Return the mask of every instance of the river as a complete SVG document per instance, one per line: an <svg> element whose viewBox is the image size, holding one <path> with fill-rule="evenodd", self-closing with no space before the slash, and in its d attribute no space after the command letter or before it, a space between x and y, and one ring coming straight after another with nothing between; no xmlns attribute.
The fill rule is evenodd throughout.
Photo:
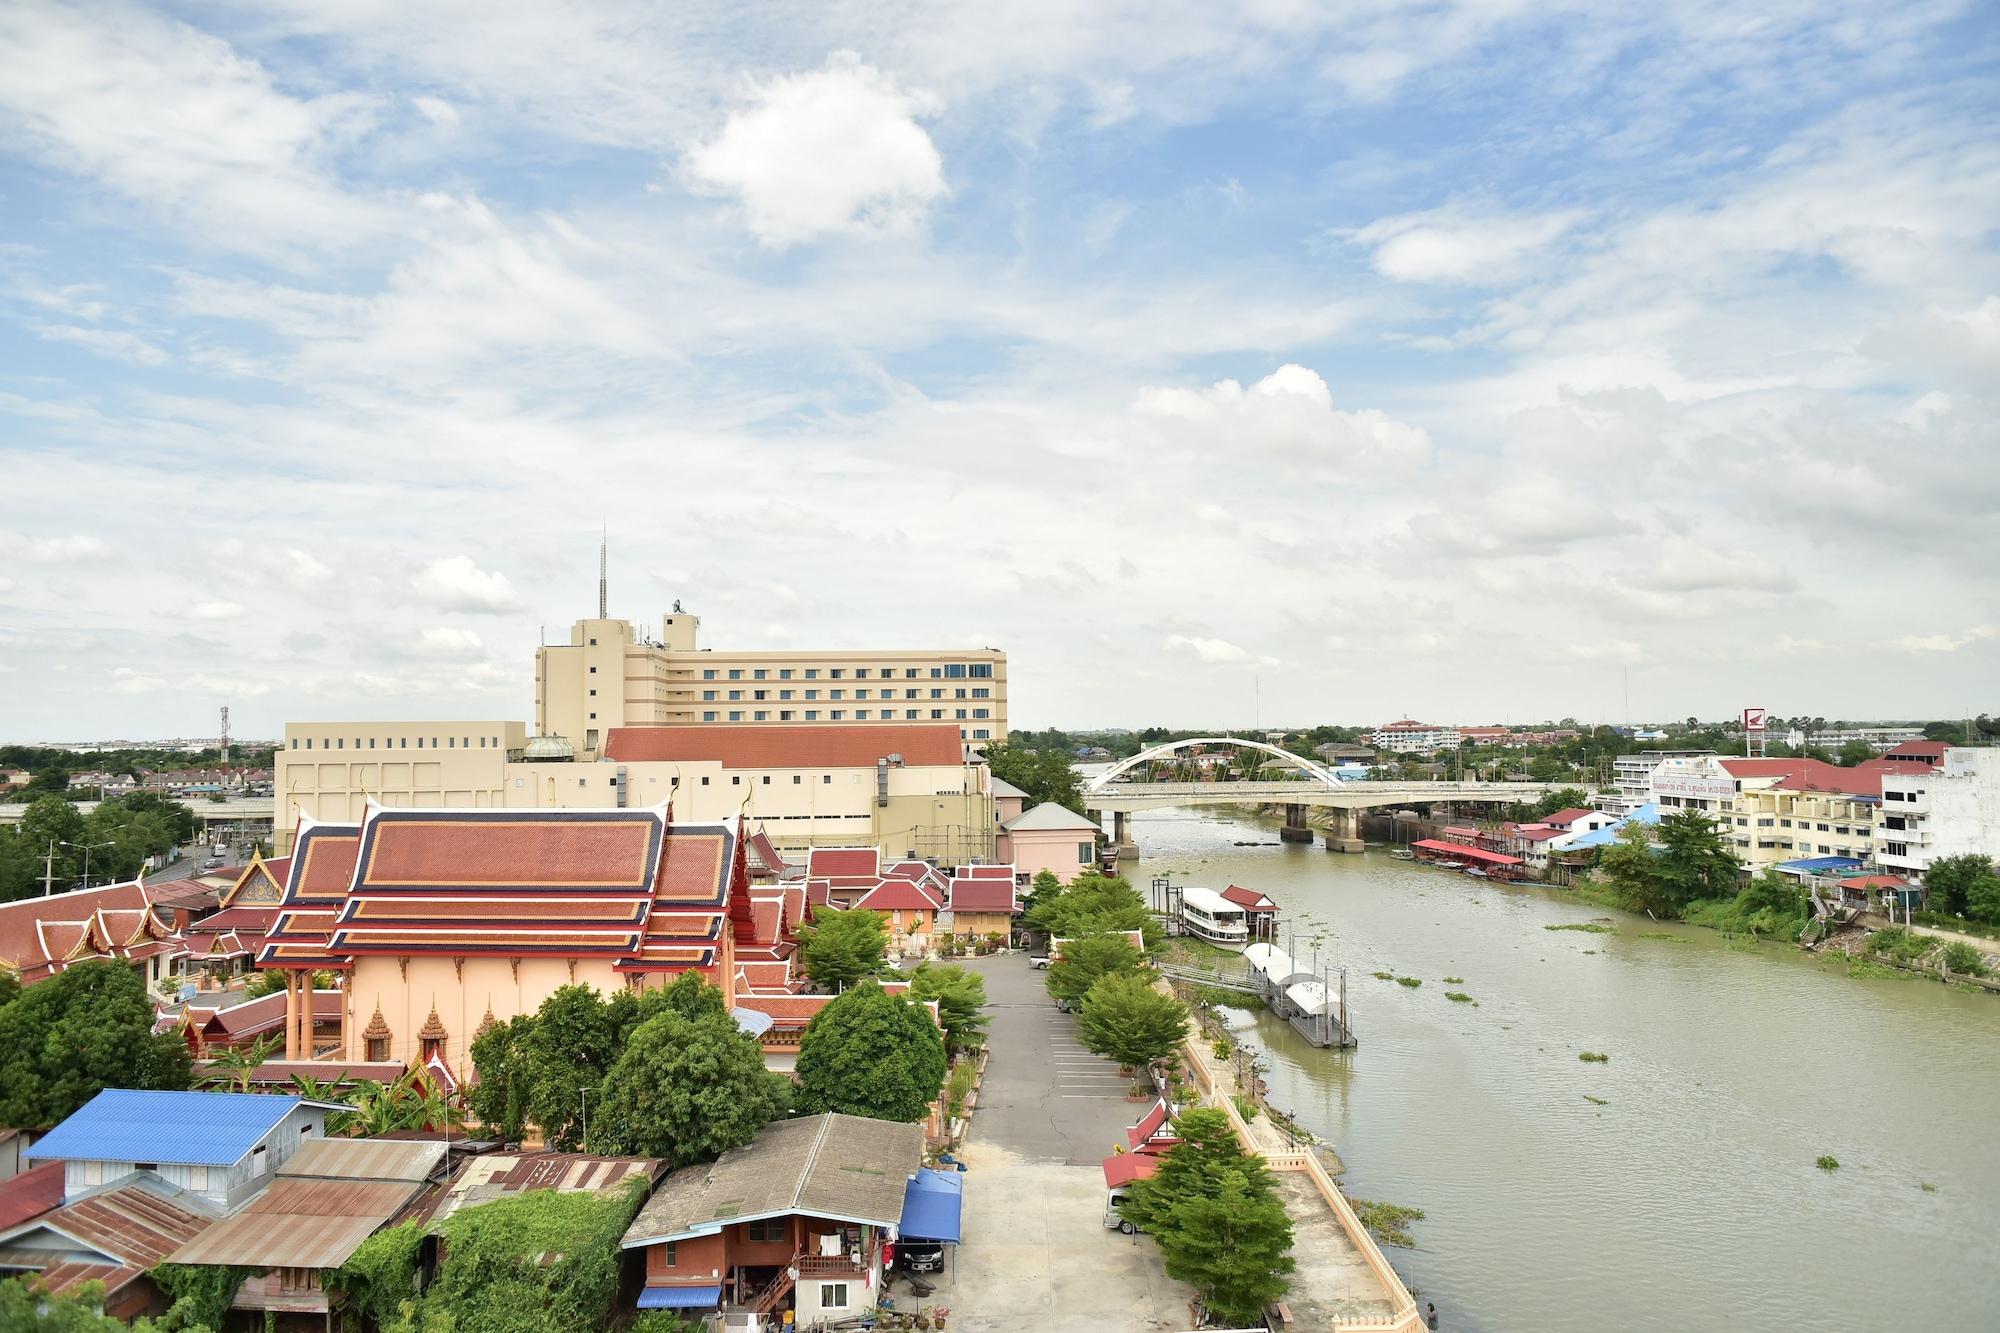
<svg viewBox="0 0 2000 1333"><path fill-rule="evenodd" d="M1267 1054L1272 1101L1339 1149L1350 1194L1424 1208L1415 1249L1385 1252L1449 1330L2000 1329L2000 998L1918 979L1864 980L1790 947L1733 944L1715 932L1599 910L1552 889L1497 885L1392 859L1383 849L1352 857L1297 845L1234 846L1239 838L1276 842L1272 827L1208 812L1164 811L1135 821L1143 859L1126 869L1141 892L1155 874L1219 889L1232 882L1269 892L1297 933L1297 954L1310 958L1309 936L1347 970L1356 1050L1315 1051L1272 1015L1231 1011L1230 1022ZM1612 934L1544 929L1595 920L1616 925ZM1376 970L1423 979L1416 989L1373 978ZM1608 1054L1603 1065L1579 1061L1582 1050ZM1447 1001L1454 988L1478 1004Z"/></svg>

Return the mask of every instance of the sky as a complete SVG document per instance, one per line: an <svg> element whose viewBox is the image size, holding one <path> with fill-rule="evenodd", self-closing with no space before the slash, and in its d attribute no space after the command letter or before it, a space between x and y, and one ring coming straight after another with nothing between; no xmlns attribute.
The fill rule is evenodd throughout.
<svg viewBox="0 0 2000 1333"><path fill-rule="evenodd" d="M532 717L532 647L594 609L597 542L608 533L612 612L652 626L678 598L715 648L1000 646L1010 654L1011 721L1025 727L1722 718L1749 704L1834 719L2000 712L2000 25L1991 6L1940 0L1528 4L1527 0L784 4L322 0L147 6L13 1L0 7L0 730L4 739L206 735L227 703L239 736L275 735L287 719Z"/></svg>

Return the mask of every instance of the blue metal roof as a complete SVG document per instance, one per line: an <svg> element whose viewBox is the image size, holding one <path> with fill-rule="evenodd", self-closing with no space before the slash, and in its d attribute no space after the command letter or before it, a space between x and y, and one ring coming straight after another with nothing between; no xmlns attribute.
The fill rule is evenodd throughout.
<svg viewBox="0 0 2000 1333"><path fill-rule="evenodd" d="M1826 870L1856 868L1863 865L1864 861L1858 858L1837 856L1821 856L1791 860L1779 863L1777 869L1784 871L1815 873Z"/></svg>
<svg viewBox="0 0 2000 1333"><path fill-rule="evenodd" d="M1661 808L1658 803L1647 802L1612 824L1577 837L1567 844L1567 849L1607 846L1619 841L1619 831L1625 824L1634 822L1646 825L1659 825L1661 818Z"/></svg>
<svg viewBox="0 0 2000 1333"><path fill-rule="evenodd" d="M27 1158L171 1163L228 1166L241 1159L302 1100L298 1097L209 1091L151 1091L105 1088L28 1150Z"/></svg>
<svg viewBox="0 0 2000 1333"><path fill-rule="evenodd" d="M960 1242L963 1175L920 1169L907 1184L898 1232L904 1240L917 1239L953 1243Z"/></svg>
<svg viewBox="0 0 2000 1333"><path fill-rule="evenodd" d="M646 1287L635 1302L638 1309L711 1309L720 1305L722 1287L718 1285L671 1287Z"/></svg>

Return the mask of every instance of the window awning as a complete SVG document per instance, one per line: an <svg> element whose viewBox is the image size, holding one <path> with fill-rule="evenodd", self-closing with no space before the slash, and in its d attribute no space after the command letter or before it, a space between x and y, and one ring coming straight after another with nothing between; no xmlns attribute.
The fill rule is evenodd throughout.
<svg viewBox="0 0 2000 1333"><path fill-rule="evenodd" d="M961 1238L961 1223L963 1176L955 1172L947 1173L920 1169L906 1186L903 1208L899 1224L899 1235L904 1240L925 1240L956 1244Z"/></svg>
<svg viewBox="0 0 2000 1333"><path fill-rule="evenodd" d="M704 1286L647 1287L639 1295L636 1304L638 1309L706 1309L720 1306L722 1289L719 1284Z"/></svg>

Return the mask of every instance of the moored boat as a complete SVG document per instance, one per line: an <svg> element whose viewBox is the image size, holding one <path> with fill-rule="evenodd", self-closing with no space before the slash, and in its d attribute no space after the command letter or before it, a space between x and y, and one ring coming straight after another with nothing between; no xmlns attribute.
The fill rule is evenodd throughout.
<svg viewBox="0 0 2000 1333"><path fill-rule="evenodd" d="M1238 952L1249 944L1249 933L1244 909L1214 891L1203 887L1191 886L1180 890L1180 919L1187 933L1222 948Z"/></svg>

